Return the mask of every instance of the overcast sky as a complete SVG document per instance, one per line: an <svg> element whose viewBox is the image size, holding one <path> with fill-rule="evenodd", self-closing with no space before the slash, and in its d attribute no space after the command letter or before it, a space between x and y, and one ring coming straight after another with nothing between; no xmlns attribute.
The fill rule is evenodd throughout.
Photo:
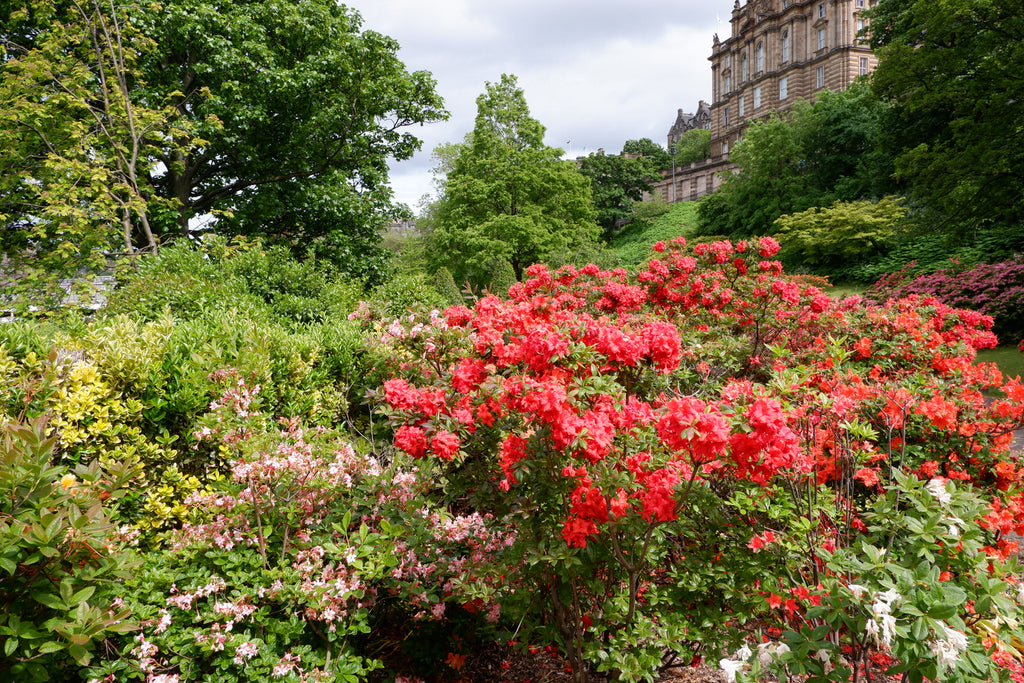
<svg viewBox="0 0 1024 683"><path fill-rule="evenodd" d="M430 192L430 154L437 144L459 141L473 128L477 97L485 90L485 82L498 82L502 73L516 74L533 116L547 128L546 143L564 149L574 158L601 149L617 154L626 140L648 137L662 145L679 109L692 113L701 99L711 101L710 57L713 33L728 36L731 0L380 0L343 0L362 14L365 28L394 37L401 46L399 56L409 70L431 71L451 116L447 122L432 124L411 130L424 141L422 149L413 159L392 166L391 177L397 200L416 209L421 195Z"/></svg>

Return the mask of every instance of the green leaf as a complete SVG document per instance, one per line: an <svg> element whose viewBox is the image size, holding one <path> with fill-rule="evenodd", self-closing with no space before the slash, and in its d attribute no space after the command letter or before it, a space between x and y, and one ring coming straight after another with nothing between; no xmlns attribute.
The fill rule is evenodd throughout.
<svg viewBox="0 0 1024 683"><path fill-rule="evenodd" d="M84 647L78 644L72 644L68 650L70 655L74 658L76 662L82 666L88 666L92 656L90 652Z"/></svg>
<svg viewBox="0 0 1024 683"><path fill-rule="evenodd" d="M84 588L75 593L68 602L69 606L73 607L84 601L88 600L96 591L96 585L92 585Z"/></svg>
<svg viewBox="0 0 1024 683"><path fill-rule="evenodd" d="M927 613L929 617L939 620L945 620L951 618L957 614L958 609L958 605L940 603L930 607Z"/></svg>
<svg viewBox="0 0 1024 683"><path fill-rule="evenodd" d="M32 598L41 604L56 610L65 611L69 608L67 605L55 595L49 593L39 592L32 593Z"/></svg>
<svg viewBox="0 0 1024 683"><path fill-rule="evenodd" d="M65 645L57 641L48 641L38 648L38 651L42 654L46 654L58 651L65 649Z"/></svg>

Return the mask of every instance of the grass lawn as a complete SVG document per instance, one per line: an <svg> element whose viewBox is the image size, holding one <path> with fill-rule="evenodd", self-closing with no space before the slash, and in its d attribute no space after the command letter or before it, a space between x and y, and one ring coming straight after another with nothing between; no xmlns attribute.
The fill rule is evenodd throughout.
<svg viewBox="0 0 1024 683"><path fill-rule="evenodd" d="M995 349L988 349L979 351L977 357L977 362L992 362L997 364L1005 378L1011 378L1019 376L1024 377L1024 355L1014 346L1003 346Z"/></svg>
<svg viewBox="0 0 1024 683"><path fill-rule="evenodd" d="M842 299L846 297L863 295L864 292L867 288L867 286L861 285L841 284L843 285L834 285L826 291L833 298L838 299Z"/></svg>
<svg viewBox="0 0 1024 683"><path fill-rule="evenodd" d="M651 246L658 241L668 241L677 236L689 236L696 226L696 214L697 202L683 202L673 205L662 215L650 222L642 222L629 226L608 245L608 252L616 258L619 264L628 269L635 269L649 259Z"/></svg>

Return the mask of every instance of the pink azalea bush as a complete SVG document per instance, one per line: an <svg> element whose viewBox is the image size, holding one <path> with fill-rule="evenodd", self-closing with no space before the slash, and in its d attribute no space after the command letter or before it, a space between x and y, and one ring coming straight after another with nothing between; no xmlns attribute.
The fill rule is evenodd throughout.
<svg viewBox="0 0 1024 683"><path fill-rule="evenodd" d="M199 440L212 442L231 466L224 475L211 474L211 490L195 493L186 502L201 518L166 537L164 549L144 553L145 564L127 584L123 598L141 628L125 643L119 656L92 667L93 680L200 681L280 680L362 681L384 665L367 644L378 613L397 602L411 621L438 621L446 618L446 605L458 610L495 586L474 570L483 557L508 545L507 536L478 513L459 514L433 508L420 494L418 470L356 451L334 431L304 426L298 418L275 421L257 409L259 386L251 386L234 370L217 373L225 388L196 432ZM499 611L492 605L483 616L495 622Z"/></svg>
<svg viewBox="0 0 1024 683"><path fill-rule="evenodd" d="M888 298L899 298L911 295L932 296L949 305L978 311L992 317L995 322L995 330L1005 342L1017 341L1024 333L1024 261L1019 258L993 264L976 264L966 269L953 262L950 267L926 274L917 274L912 263L902 270L881 279L869 289L868 295L876 300L883 301Z"/></svg>

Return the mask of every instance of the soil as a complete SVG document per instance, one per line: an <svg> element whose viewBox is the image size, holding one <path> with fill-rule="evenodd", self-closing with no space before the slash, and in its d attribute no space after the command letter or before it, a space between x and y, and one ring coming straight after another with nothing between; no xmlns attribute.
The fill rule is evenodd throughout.
<svg viewBox="0 0 1024 683"><path fill-rule="evenodd" d="M468 656L465 663L454 680L463 683L569 683L571 678L565 661L542 650L532 653L524 652L496 643L479 647L474 654ZM656 679L656 683L724 683L725 679L722 670L714 666L700 665L696 666L681 666L670 669ZM898 683L899 678L892 678L873 672L871 679L873 683ZM777 683L775 678L767 679L762 683ZM594 679L592 683L604 683L603 679ZM791 680L796 683L803 678L795 677Z"/></svg>
<svg viewBox="0 0 1024 683"><path fill-rule="evenodd" d="M572 680L565 661L542 650L532 653L520 651L495 643L481 648L467 659L464 667L460 669L461 681L476 683L568 683ZM722 683L724 679L721 670L708 666L686 666L673 669L656 679L657 683Z"/></svg>

